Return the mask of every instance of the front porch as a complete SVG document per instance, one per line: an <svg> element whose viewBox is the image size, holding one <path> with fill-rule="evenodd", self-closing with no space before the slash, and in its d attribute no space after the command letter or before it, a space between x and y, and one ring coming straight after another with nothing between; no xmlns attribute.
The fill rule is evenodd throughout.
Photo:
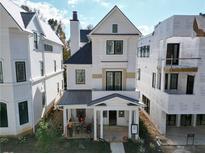
<svg viewBox="0 0 205 154"><path fill-rule="evenodd" d="M140 103L136 100L119 94L112 94L95 100L91 100L82 104L81 103L75 104L68 104L74 100L69 99L64 101L61 105L63 106L63 117L64 125L63 125L65 137L72 138L92 138L95 140L103 139L107 141L122 141L129 138L133 138L138 139L139 117L139 107ZM90 95L86 91L87 95L82 98L83 95L78 96L75 91L71 97L65 97L67 98L77 98L78 101L83 101L89 100L87 97Z"/></svg>

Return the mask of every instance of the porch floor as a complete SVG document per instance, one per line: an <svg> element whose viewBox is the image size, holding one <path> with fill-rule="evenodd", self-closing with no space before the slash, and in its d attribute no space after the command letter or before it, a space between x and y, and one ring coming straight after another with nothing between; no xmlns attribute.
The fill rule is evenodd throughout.
<svg viewBox="0 0 205 154"><path fill-rule="evenodd" d="M187 143L187 134L195 134L194 143L194 145L205 145L205 126L197 126L195 127L168 127L167 130L166 136L168 140L167 143L170 145L186 145ZM191 144L193 140L190 138L189 137L188 144Z"/></svg>
<svg viewBox="0 0 205 154"><path fill-rule="evenodd" d="M126 126L112 126L104 125L103 127L103 131L104 135L103 133L104 139L108 142L123 142L123 137L128 137L128 127Z"/></svg>

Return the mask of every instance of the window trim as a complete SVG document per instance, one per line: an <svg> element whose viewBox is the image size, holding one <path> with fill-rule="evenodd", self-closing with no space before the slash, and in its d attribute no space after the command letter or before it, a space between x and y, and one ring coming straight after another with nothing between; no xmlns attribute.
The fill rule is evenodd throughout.
<svg viewBox="0 0 205 154"><path fill-rule="evenodd" d="M178 73L171 73L170 76L170 84L169 89L172 90L177 90L178 88ZM172 78L175 74L176 76L176 85L173 86L177 86L175 87L173 87L172 88L173 84L172 81L173 83Z"/></svg>
<svg viewBox="0 0 205 154"><path fill-rule="evenodd" d="M38 49L38 36L37 32L33 32L34 38L34 48L37 49Z"/></svg>
<svg viewBox="0 0 205 154"><path fill-rule="evenodd" d="M86 82L86 73L85 69L76 69L75 72L75 76L76 84L85 84ZM81 82L78 81L78 79L77 75L78 71L83 71L84 76L84 80Z"/></svg>
<svg viewBox="0 0 205 154"><path fill-rule="evenodd" d="M26 82L27 81L26 76L26 62L24 61L15 61L15 65L16 77L16 82ZM24 70L25 70L24 74L24 78L25 79L21 80L18 78L19 72L18 74L17 67L18 63L23 64L24 64Z"/></svg>
<svg viewBox="0 0 205 154"><path fill-rule="evenodd" d="M120 118L124 118L125 116L125 111L123 110L119 110L118 113L118 117ZM121 113L122 111L122 115Z"/></svg>
<svg viewBox="0 0 205 154"><path fill-rule="evenodd" d="M40 64L40 70L41 76L44 76L44 63L41 59Z"/></svg>
<svg viewBox="0 0 205 154"><path fill-rule="evenodd" d="M152 88L156 88L156 73L153 72L152 75Z"/></svg>

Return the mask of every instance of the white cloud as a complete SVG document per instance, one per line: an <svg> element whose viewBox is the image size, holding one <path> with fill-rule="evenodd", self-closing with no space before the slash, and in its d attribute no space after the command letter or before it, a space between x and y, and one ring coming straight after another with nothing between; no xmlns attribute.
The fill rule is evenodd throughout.
<svg viewBox="0 0 205 154"><path fill-rule="evenodd" d="M154 29L154 26L142 25L140 26L138 26L138 28L144 36L145 35L152 33Z"/></svg>
<svg viewBox="0 0 205 154"><path fill-rule="evenodd" d="M111 3L107 0L94 0L92 1L96 2L102 6L107 8L110 7Z"/></svg>
<svg viewBox="0 0 205 154"><path fill-rule="evenodd" d="M49 3L45 2L33 2L30 0L13 0L13 2L14 2L20 6L21 5L26 5L33 10L39 10L40 12L39 16L47 21L49 19L53 18L59 20L57 21L61 21L64 26L68 25L69 23L68 13L67 10L60 10L56 8L56 7Z"/></svg>
<svg viewBox="0 0 205 154"><path fill-rule="evenodd" d="M76 5L82 1L83 0L68 0L68 5L71 5L71 7L75 7L75 5Z"/></svg>

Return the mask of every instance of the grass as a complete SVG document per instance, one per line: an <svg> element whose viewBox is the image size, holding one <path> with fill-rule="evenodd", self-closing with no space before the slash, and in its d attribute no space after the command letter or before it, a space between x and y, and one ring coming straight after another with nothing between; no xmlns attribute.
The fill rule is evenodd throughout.
<svg viewBox="0 0 205 154"><path fill-rule="evenodd" d="M0 148L0 152L5 152L24 153L39 153L43 152L56 153L107 153L111 152L109 143L105 142L100 142L94 141L87 139L66 139L62 137L56 138L54 143L50 145L47 151L43 151L39 149L42 149L38 147L37 140L35 137L36 136L26 136L26 138L24 142L21 142L19 139L15 138L8 138L8 142L6 143L1 143Z"/></svg>

